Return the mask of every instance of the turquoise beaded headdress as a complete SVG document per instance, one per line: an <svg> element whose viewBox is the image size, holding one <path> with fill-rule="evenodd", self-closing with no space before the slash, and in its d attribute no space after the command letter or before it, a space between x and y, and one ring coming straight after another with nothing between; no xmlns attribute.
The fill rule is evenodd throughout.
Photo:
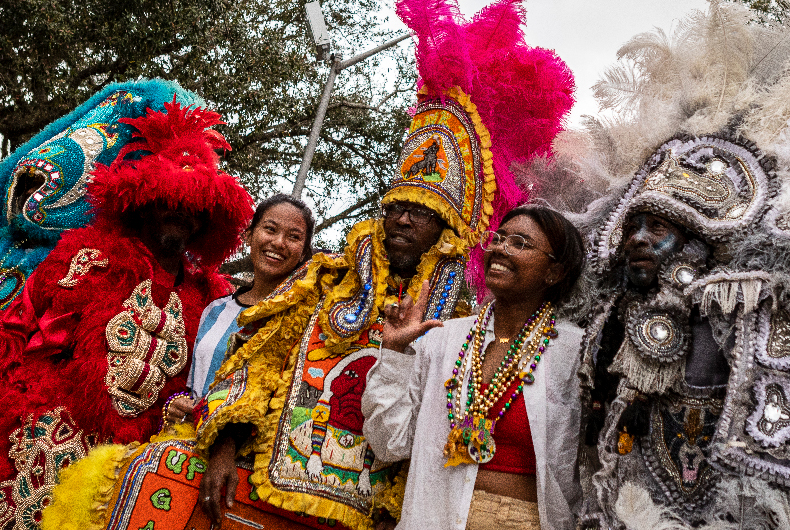
<svg viewBox="0 0 790 530"><path fill-rule="evenodd" d="M111 84L67 115L52 123L0 163L0 189L2 193L2 214L0 218L0 309L4 309L20 292L26 279L55 245L64 230L84 226L90 219L90 206L84 196L89 175L96 163L109 165L132 138L133 127L119 122L120 118L136 118L145 114L147 109L160 110L175 97L183 105L204 105L202 100L173 82L156 79Z"/></svg>

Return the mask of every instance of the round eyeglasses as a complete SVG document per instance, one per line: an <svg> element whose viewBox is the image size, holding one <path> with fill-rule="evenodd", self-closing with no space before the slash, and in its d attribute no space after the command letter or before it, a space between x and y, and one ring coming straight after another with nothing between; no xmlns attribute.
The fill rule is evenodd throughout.
<svg viewBox="0 0 790 530"><path fill-rule="evenodd" d="M382 216L386 219L400 219L404 213L408 213L408 218L411 223L415 225L428 225L432 219L438 215L434 212L426 208L415 206L410 207L395 203L392 203L382 206Z"/></svg>
<svg viewBox="0 0 790 530"><path fill-rule="evenodd" d="M484 231L480 241L481 248L487 252L491 252L495 246L503 245L504 251L509 255L516 255L525 249L538 251L544 254L556 262L556 257L552 254L541 249L536 246L529 240L518 234L513 234L505 236L493 231Z"/></svg>

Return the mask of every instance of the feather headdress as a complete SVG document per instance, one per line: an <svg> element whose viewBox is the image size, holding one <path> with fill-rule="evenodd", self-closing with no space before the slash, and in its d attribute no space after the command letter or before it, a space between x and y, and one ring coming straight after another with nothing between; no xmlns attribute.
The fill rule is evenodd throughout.
<svg viewBox="0 0 790 530"><path fill-rule="evenodd" d="M475 245L483 231L498 224L504 213L528 199L528 190L517 185L510 167L513 162L524 162L537 155L550 155L552 140L563 127L565 118L573 103L574 82L571 70L551 51L526 45L521 27L525 22L525 11L520 0L501 0L483 9L468 22L461 17L456 0L400 0L396 11L417 37L418 93L419 105L398 166L400 171L383 201L414 200L437 210L470 246ZM452 171L454 158L451 151L459 151L457 177L439 170L420 173L417 164L425 158L424 153L438 150L440 159L446 153L447 167ZM445 111L454 114L459 125L453 139L449 135L442 141L440 127L446 120L436 116ZM471 263L472 281L482 294L484 286L482 271L474 265L481 259L480 250L473 252ZM422 194L411 193L416 186Z"/></svg>
<svg viewBox="0 0 790 530"><path fill-rule="evenodd" d="M125 212L138 210L152 203L194 214L207 214L203 236L187 248L200 263L209 267L220 265L241 243L241 234L253 215L251 198L236 179L218 169L219 158L214 149L231 149L221 134L210 128L222 122L218 114L202 108L183 107L175 101L165 105L165 112L150 110L141 118L121 120L137 129L133 136L136 141L126 145L116 160L109 166L97 165L88 192L89 198L95 209L97 222L118 223Z"/></svg>
<svg viewBox="0 0 790 530"><path fill-rule="evenodd" d="M3 272L0 276L0 310L5 308L21 293L28 278L55 246L64 231L84 226L91 221L90 206L85 196L91 170L98 164L109 164L118 157L121 150L132 138L131 127L121 119L143 116L148 108L159 110L174 97L184 105L202 104L202 100L195 94L180 87L177 83L160 79L110 84L74 110L51 124L0 162L0 194L3 198L0 219L0 250Z"/></svg>
<svg viewBox="0 0 790 530"><path fill-rule="evenodd" d="M617 225L631 208L648 208L644 199L648 180L669 157L681 157L679 166L707 176L705 166L715 158L702 144L714 142L733 144L732 149L744 151L739 155L751 157L756 180L749 208L742 209L745 199L733 197L728 220L736 221L726 226L698 217L692 211L701 209L684 199L652 196L649 203L705 240L726 249L738 267L750 262L749 268L777 266L776 259L756 261L755 242L762 240L761 232L780 246L786 240L790 250L790 232L783 228L790 213L784 195L790 196L790 135L790 76L786 59L790 51L790 33L782 28L771 28L750 23L751 13L741 5L712 1L707 12L694 11L670 33L658 30L634 36L617 53L618 62L604 73L594 89L605 117L586 120L586 145L570 154L578 156L571 164L580 176L577 182L591 191L590 200L601 197L584 215L574 217L598 239L597 263L605 268L613 256L616 237L602 247L600 238L617 232ZM541 168L537 165L520 171L540 184L553 177L540 174ZM741 191L734 168L725 172L727 181ZM568 172L567 167L549 166L550 171ZM602 190L601 183L609 179L609 190ZM672 171L661 173L671 179Z"/></svg>

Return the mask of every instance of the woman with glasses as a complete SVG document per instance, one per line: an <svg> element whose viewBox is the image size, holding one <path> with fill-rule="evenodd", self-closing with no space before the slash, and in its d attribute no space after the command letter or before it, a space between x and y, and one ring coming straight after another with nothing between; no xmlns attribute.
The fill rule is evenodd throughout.
<svg viewBox="0 0 790 530"><path fill-rule="evenodd" d="M361 407L366 418L364 432L378 458L389 461L411 458L399 529L573 529L573 516L579 497L576 457L580 412L576 371L582 331L577 325L557 316L580 275L584 261L584 249L578 230L560 214L541 206L523 206L506 213L497 231L485 233L481 243L485 251L486 285L493 297L476 316L444 322L419 322L427 301L422 295L415 305L409 300L385 308L386 320L378 361L370 372Z"/></svg>

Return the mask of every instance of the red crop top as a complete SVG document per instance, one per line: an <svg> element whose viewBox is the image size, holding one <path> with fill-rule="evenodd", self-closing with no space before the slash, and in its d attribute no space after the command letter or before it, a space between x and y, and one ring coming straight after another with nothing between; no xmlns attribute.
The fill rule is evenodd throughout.
<svg viewBox="0 0 790 530"><path fill-rule="evenodd" d="M494 457L487 464L481 464L478 468L521 475L536 475L536 460L529 422L525 407L523 395L519 394L501 419L496 422L493 435L496 446ZM490 420L496 418L513 392L515 392L520 381L517 379L490 410L488 416ZM487 389L488 385L484 383L483 392Z"/></svg>

